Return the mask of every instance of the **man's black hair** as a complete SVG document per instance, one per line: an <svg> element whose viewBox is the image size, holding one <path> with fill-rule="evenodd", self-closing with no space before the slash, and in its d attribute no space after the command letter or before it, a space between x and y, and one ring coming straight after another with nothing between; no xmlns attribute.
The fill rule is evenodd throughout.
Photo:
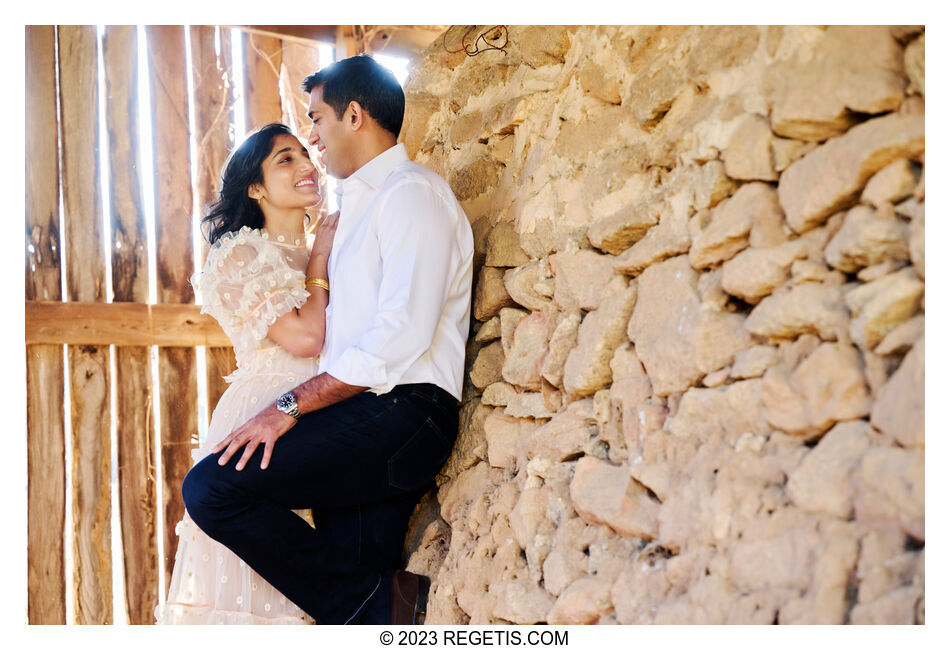
<svg viewBox="0 0 950 650"><path fill-rule="evenodd" d="M352 101L356 102L384 129L398 137L402 125L405 107L405 99L403 90L393 74L369 56L357 55L339 61L305 78L301 85L305 92L311 93L314 88L322 87L322 100L333 108L338 120L342 118L347 106Z"/></svg>

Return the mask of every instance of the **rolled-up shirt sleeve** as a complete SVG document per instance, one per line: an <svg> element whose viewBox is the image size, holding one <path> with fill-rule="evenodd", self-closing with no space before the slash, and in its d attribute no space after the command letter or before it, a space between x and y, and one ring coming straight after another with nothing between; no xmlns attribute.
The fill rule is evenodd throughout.
<svg viewBox="0 0 950 650"><path fill-rule="evenodd" d="M452 265L459 257L450 208L439 195L424 183L407 181L387 193L376 216L375 230L381 261L381 272L376 317L354 344L346 348L326 370L332 376L348 384L367 387L374 392L384 393L396 386L407 369L430 349L439 325L448 292ZM343 300L360 300L360 296L346 296Z"/></svg>

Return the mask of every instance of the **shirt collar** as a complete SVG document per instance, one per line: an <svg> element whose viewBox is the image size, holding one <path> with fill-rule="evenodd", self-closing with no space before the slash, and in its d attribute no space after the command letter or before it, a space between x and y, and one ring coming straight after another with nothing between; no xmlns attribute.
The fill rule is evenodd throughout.
<svg viewBox="0 0 950 650"><path fill-rule="evenodd" d="M375 190L380 188L388 177L400 164L409 160L405 147L403 143L399 143L379 154L361 167L341 184L342 189L351 184L350 180L357 179L363 182Z"/></svg>

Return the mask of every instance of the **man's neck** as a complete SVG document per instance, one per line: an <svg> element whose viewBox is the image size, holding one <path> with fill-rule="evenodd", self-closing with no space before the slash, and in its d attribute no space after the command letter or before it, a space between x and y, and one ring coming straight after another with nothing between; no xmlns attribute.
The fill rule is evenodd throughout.
<svg viewBox="0 0 950 650"><path fill-rule="evenodd" d="M388 150L397 144L396 138L387 132L383 134L369 138L359 150L359 154L356 159L356 166L350 174L354 173L381 154Z"/></svg>

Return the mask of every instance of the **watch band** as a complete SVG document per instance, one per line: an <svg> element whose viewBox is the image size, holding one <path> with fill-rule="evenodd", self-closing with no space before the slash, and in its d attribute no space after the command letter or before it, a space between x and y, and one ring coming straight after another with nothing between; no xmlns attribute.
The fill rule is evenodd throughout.
<svg viewBox="0 0 950 650"><path fill-rule="evenodd" d="M296 400L296 395L292 392L287 392L278 397L276 406L278 410L291 416L298 421L302 418L302 414L300 412Z"/></svg>

